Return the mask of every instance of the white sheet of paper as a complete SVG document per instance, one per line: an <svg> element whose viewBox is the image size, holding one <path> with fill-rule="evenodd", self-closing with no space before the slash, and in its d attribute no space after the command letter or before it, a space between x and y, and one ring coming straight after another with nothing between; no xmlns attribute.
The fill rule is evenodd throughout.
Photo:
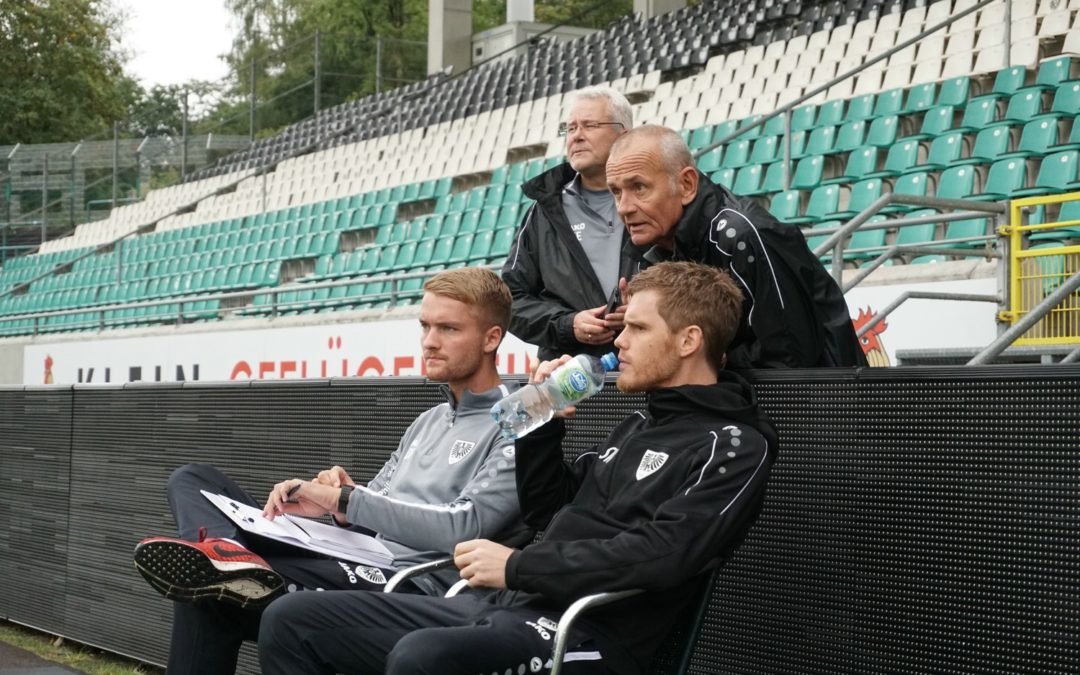
<svg viewBox="0 0 1080 675"><path fill-rule="evenodd" d="M272 520L263 517L261 509L238 502L222 495L202 490L202 494L240 527L246 531L330 556L379 567L389 567L393 562L393 555L380 541L375 538L359 532L304 518L295 518L287 515L279 516Z"/></svg>

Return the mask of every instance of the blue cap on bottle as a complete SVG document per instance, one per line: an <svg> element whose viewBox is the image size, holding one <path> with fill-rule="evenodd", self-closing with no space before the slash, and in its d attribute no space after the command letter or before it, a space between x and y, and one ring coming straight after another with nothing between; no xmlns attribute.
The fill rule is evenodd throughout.
<svg viewBox="0 0 1080 675"><path fill-rule="evenodd" d="M613 352L609 352L601 357L600 362L606 373L616 369L619 364L618 356Z"/></svg>

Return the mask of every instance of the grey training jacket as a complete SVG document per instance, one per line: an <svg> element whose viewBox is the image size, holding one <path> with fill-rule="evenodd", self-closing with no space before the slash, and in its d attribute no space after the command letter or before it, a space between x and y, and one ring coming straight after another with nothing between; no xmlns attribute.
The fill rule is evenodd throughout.
<svg viewBox="0 0 1080 675"><path fill-rule="evenodd" d="M515 483L514 442L503 439L489 413L491 406L518 387L512 382L481 393L466 392L456 406L448 386L440 387L448 401L425 411L410 425L390 459L366 487L357 487L349 501L347 519L351 523L372 529L395 556L395 569L451 555L456 543L483 537L512 546L528 542L532 533L522 521Z"/></svg>

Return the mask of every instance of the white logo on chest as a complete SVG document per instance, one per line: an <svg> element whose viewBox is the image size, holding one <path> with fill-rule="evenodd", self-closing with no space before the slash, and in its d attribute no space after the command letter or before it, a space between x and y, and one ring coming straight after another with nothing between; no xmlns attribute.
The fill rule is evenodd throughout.
<svg viewBox="0 0 1080 675"><path fill-rule="evenodd" d="M586 223L582 222L583 223L573 224L572 223L571 228L574 233L579 241L583 240L582 239L583 233L586 227Z"/></svg>
<svg viewBox="0 0 1080 675"><path fill-rule="evenodd" d="M640 480L658 471L666 462L669 456L667 453L657 452L648 449L643 456L636 472L636 480Z"/></svg>
<svg viewBox="0 0 1080 675"><path fill-rule="evenodd" d="M450 465L456 464L467 457L471 453L475 447L476 443L462 440L456 440L451 448L448 459Z"/></svg>

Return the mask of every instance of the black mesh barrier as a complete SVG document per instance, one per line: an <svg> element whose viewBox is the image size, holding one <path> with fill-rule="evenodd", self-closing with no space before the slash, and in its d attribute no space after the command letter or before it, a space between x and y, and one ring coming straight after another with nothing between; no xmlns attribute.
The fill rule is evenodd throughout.
<svg viewBox="0 0 1080 675"><path fill-rule="evenodd" d="M1080 672L1080 366L872 369L862 372L788 371L755 374L759 399L778 427L782 443L761 517L732 561L719 573L689 669L692 673L871 672ZM0 616L159 664L167 651L170 608L131 567L131 548L144 536L175 532L163 491L169 472L188 461L212 461L260 498L277 481L341 464L360 482L373 476L416 414L442 400L436 386L412 379L147 386L112 388L0 389L0 562ZM574 456L601 439L614 423L643 401L609 389L582 405L570 426L566 455ZM257 670L252 649L244 650L241 671Z"/></svg>
<svg viewBox="0 0 1080 675"><path fill-rule="evenodd" d="M21 390L0 390L0 615L32 625L65 626L69 580L67 567L69 558L69 493L71 485L71 442L72 390L65 388L41 388Z"/></svg>

